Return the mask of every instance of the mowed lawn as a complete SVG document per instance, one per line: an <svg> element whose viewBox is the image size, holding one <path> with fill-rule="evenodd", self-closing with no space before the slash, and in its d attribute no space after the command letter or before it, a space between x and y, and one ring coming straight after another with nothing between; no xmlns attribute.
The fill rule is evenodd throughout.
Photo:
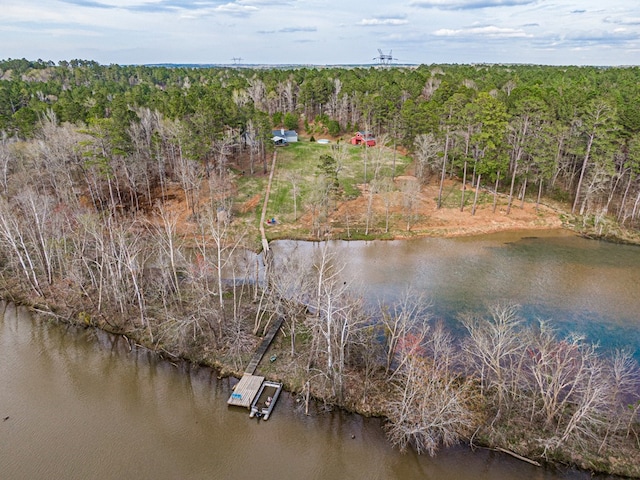
<svg viewBox="0 0 640 480"><path fill-rule="evenodd" d="M340 195L342 199L352 199L361 195L360 186L373 180L388 177L402 175L411 162L410 158L385 146L366 147L350 145L344 141L338 143L320 144L302 137L300 142L293 143L285 147L277 147L277 160L267 210L267 218L274 218L280 223L294 223L303 215L323 173L319 166L323 155L329 155L335 159ZM238 214L257 225L260 218L269 175L245 176L239 178L236 202ZM267 163L271 169L271 157ZM294 203L294 190L297 195Z"/></svg>

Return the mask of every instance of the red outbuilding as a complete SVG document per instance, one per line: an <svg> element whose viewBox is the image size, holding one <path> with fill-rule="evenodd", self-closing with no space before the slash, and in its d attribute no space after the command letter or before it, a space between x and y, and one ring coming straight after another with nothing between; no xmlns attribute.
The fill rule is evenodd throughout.
<svg viewBox="0 0 640 480"><path fill-rule="evenodd" d="M376 145L376 141L374 136L369 132L364 132L358 131L355 136L351 138L350 143L354 145L362 145L366 143L367 146L371 147Z"/></svg>

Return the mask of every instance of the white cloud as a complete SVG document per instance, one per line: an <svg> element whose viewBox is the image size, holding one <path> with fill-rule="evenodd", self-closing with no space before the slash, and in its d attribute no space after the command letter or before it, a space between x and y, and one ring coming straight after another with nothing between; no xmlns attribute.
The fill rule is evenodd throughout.
<svg viewBox="0 0 640 480"><path fill-rule="evenodd" d="M258 11L258 7L247 5L240 5L236 3L227 3L227 4L215 7L214 11L227 14L240 16L244 16Z"/></svg>
<svg viewBox="0 0 640 480"><path fill-rule="evenodd" d="M640 17L624 17L626 18L605 17L602 22L622 25L635 26L640 25Z"/></svg>
<svg viewBox="0 0 640 480"><path fill-rule="evenodd" d="M290 1L284 0L238 0L235 2L239 5L256 6L289 6L295 4L295 0Z"/></svg>
<svg viewBox="0 0 640 480"><path fill-rule="evenodd" d="M523 30L510 28L501 28L496 26L490 25L491 26L473 27L458 29L439 29L432 33L436 36L449 37L473 37L496 38L520 38L529 37L532 35L527 35Z"/></svg>
<svg viewBox="0 0 640 480"><path fill-rule="evenodd" d="M458 63L467 62L518 61L528 63L640 64L640 31L640 5L629 0L513 0L314 0L1 0L2 8L0 19L0 55L13 58L43 58L48 59L91 58L103 63L228 63L231 57L241 57L250 63L307 63L331 64L371 62L379 47L385 52L392 50L403 62L419 63L439 60ZM575 56L575 49L580 49L581 55Z"/></svg>
<svg viewBox="0 0 640 480"><path fill-rule="evenodd" d="M410 3L411 6L425 8L431 8L449 10L478 9L496 7L506 7L526 5L537 3L537 0L415 0Z"/></svg>
<svg viewBox="0 0 640 480"><path fill-rule="evenodd" d="M369 19L363 19L357 24L363 26L398 26L405 25L409 23L409 21L405 19L391 18L382 19L374 18Z"/></svg>

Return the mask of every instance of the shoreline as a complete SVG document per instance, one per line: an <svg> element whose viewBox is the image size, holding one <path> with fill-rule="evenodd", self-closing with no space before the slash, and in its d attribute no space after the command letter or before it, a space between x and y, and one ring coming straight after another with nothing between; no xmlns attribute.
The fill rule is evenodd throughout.
<svg viewBox="0 0 640 480"><path fill-rule="evenodd" d="M545 207L546 211L539 216L533 217L528 214L515 218L505 214L481 212L482 216L475 221L473 226L468 226L468 220L477 218L467 212L451 211L454 209L442 209L448 211L445 215L450 223L446 225L431 224L428 220L407 232L400 229L395 229L388 232L377 232L364 235L357 231L350 232L343 228L335 228L321 238L309 234L306 229L304 234L299 226L282 226L268 230L272 234L267 236L268 241L288 240L318 242L326 240L359 241L373 241L408 240L420 238L449 238L468 237L513 232L525 232L564 231L568 234L581 236L585 238L613 243L640 246L640 233L621 227L612 221L598 226L584 225L586 221L580 217L552 207ZM583 226L579 225L581 218Z"/></svg>
<svg viewBox="0 0 640 480"><path fill-rule="evenodd" d="M123 337L127 342L147 350L161 359L171 362L180 361L214 370L218 379L233 378L239 381L243 373L229 364L207 361L202 358L178 355L166 350L155 347L146 343L144 339L132 332L120 332L99 326L81 323L42 308L43 306L21 304L45 320L47 315L51 317L51 321L63 323L86 329L96 329L111 335ZM578 472L582 472L593 475L606 475L610 478L640 478L640 476L627 476L614 473L604 470L592 470L575 464L562 461L552 462L546 461L540 462L512 450L496 445L486 444L481 441L470 439L457 444L472 449L479 448L488 449L505 456L509 456L544 469L569 468ZM312 395L307 399L316 405L323 404L350 414L356 415L366 418L376 418L383 421L387 418L383 411L372 409L368 411L353 405L327 402L324 397ZM262 372L265 379L283 382L283 388L290 396L299 396L303 400L304 392L293 389L287 379ZM396 448L390 442L388 448Z"/></svg>
<svg viewBox="0 0 640 480"><path fill-rule="evenodd" d="M213 357L204 351L194 351L192 355L186 355L182 352L167 348L149 341L146 331L140 327L131 330L111 328L111 324L101 321L98 312L82 311L87 317L80 317L77 312L69 311L62 306L57 306L50 299L47 303L35 301L27 297L21 299L18 292L7 300L27 306L36 313L52 316L55 320L89 328L95 328L130 339L153 352L159 356L170 360L180 359L195 364L212 368L218 372L220 377L233 377L237 379L243 375L232 363L226 363L217 357ZM334 238L331 240L358 241L386 241L390 240L403 241L427 237L444 238L470 237L513 232L521 232L525 235L529 232L543 236L560 234L565 235L585 235L564 224L554 222L538 223L534 225L507 225L499 223L485 224L481 230L465 228L457 229L450 229L445 233L434 234L433 232L412 232L412 236L377 239ZM336 408L365 417L387 418L378 404L361 408L355 403L332 403L329 399L329 404ZM264 377L283 382L286 390L293 395L301 395L301 390L292 383L291 379L281 378L268 371ZM327 403L327 399L322 396L316 396L312 394L313 401ZM581 468L581 471L610 474L607 470L600 471ZM543 468L549 468L558 463L545 463ZM510 455L519 453L510 451L505 453ZM471 445L466 439L462 444Z"/></svg>

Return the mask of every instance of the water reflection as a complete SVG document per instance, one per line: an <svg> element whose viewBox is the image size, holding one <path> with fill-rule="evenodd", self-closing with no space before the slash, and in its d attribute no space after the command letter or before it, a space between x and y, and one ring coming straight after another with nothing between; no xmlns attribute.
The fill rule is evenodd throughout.
<svg viewBox="0 0 640 480"><path fill-rule="evenodd" d="M30 317L24 310L8 307L0 319L0 386L0 417L10 417L0 423L0 465L3 479L118 479L122 478L201 479L259 478L264 480L285 478L324 479L376 479L501 480L526 478L539 480L592 478L584 473L554 471L535 467L493 452L463 448L450 449L435 458L400 453L390 448L381 432L380 421L340 412L315 412L307 417L294 397L283 395L269 422L250 420L247 411L225 406L233 380L217 378L213 370L163 361L143 348L132 348L126 340L88 329L77 329Z"/></svg>
<svg viewBox="0 0 640 480"><path fill-rule="evenodd" d="M379 298L390 303L410 285L416 292L424 292L433 304L433 311L436 316L446 319L455 331L456 319L461 312L483 310L487 304L508 301L520 304L523 312L530 320L539 317L550 320L563 333L574 331L585 334L590 341L600 343L607 347L626 347L640 353L639 315L640 247L613 244L584 239L565 231L536 231L519 233L507 232L491 235L446 239L436 238L383 242L331 242L331 246L345 264L351 283L360 286L371 305L377 305ZM306 242L279 241L274 244L275 254L294 254L310 257L319 249L319 245Z"/></svg>

